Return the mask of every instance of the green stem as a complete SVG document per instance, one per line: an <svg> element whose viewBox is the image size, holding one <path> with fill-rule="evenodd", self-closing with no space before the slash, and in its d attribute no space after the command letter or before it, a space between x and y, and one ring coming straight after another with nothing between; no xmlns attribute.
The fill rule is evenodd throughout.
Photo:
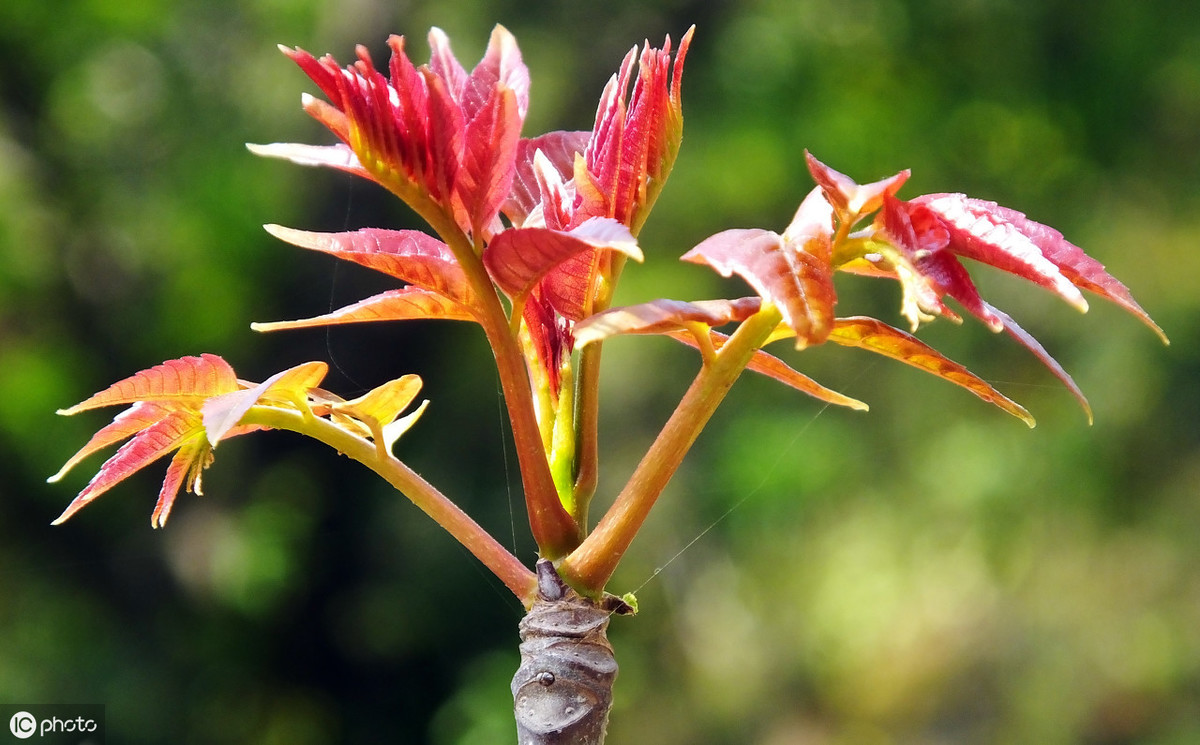
<svg viewBox="0 0 1200 745"><path fill-rule="evenodd" d="M253 406L242 419L242 423L298 432L325 443L339 452L363 464L381 476L454 537L502 581L527 608L532 606L537 590L536 576L492 536L448 498L402 462L387 454L382 454L373 442L351 433L328 420L293 410L261 406Z"/></svg>
<svg viewBox="0 0 1200 745"><path fill-rule="evenodd" d="M769 304L745 321L717 353L712 363L704 365L619 495L591 534L558 565L559 574L577 589L595 595L600 593L661 493L680 465L686 453L755 352L781 320L779 311Z"/></svg>

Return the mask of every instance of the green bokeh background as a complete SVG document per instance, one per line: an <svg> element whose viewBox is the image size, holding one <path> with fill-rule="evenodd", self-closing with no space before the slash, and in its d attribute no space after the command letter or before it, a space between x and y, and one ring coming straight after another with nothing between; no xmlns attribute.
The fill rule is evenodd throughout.
<svg viewBox="0 0 1200 745"><path fill-rule="evenodd" d="M107 417L52 415L133 371L182 354L220 353L250 380L312 358L334 362L329 387L351 395L404 372L420 372L433 405L397 452L532 562L495 376L479 332L465 325L424 323L256 336L248 322L312 316L388 287L386 279L281 245L259 229L265 221L327 231L367 226L414 227L406 209L364 182L249 156L243 142L330 141L297 107L299 92L315 88L273 48L278 41L347 59L360 41L382 58L387 33L406 33L419 61L429 25L443 26L470 65L497 21L515 31L534 77L528 132L589 128L599 90L630 45L699 24L685 83L686 138L674 175L642 237L647 263L625 274L622 301L745 292L675 258L711 232L728 227L783 227L810 185L802 149L865 182L911 166L907 195L956 190L1006 203L1059 228L1124 281L1174 340L1166 349L1141 325L1100 300L1082 317L1046 293L985 271L977 274L987 296L1042 339L1089 395L1097 418L1092 428L1057 381L1015 345L974 323L930 325L922 336L1030 407L1040 424L1032 431L952 386L862 353L823 348L784 357L823 382L872 404L870 414L826 409L768 380L743 379L702 437L613 581L614 591L637 590L643 614L612 625L621 666L611 743L807 745L1000 744L1179 745L1200 742L1200 445L1197 337L1200 260L1200 7L1175 2L940 0L559 3L536 1L8 0L0 11L0 701L106 703L110 743L512 743L510 676L516 665L516 601L414 507L347 460L290 434L270 433L221 446L202 498L184 496L165 531L148 528L161 467L120 486L63 527L48 527L100 459L52 487L43 482ZM693 353L666 340L625 338L607 349L601 504L616 491L696 368ZM898 320L894 285L847 277L838 310Z"/></svg>

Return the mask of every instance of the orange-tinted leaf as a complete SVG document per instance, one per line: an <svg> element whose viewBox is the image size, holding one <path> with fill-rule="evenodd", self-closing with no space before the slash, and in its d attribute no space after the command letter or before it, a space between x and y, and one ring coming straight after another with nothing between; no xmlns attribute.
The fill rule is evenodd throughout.
<svg viewBox="0 0 1200 745"><path fill-rule="evenodd" d="M483 260L492 278L501 289L511 297L525 296L537 282L569 258L587 251L610 250L617 251L638 261L642 260L642 254L628 228L616 221L608 218L592 218L569 232L538 228L513 228L496 235L484 253Z"/></svg>
<svg viewBox="0 0 1200 745"><path fill-rule="evenodd" d="M819 250L811 251L808 244L798 245L785 241L778 233L759 229L736 229L724 231L708 238L683 256L682 260L709 265L724 277L737 274L747 281L763 299L774 304L780 311L786 324L795 331L797 348L822 343L829 332L836 298L827 254L828 242L821 236L801 236Z"/></svg>
<svg viewBox="0 0 1200 745"><path fill-rule="evenodd" d="M761 299L757 297L748 297L735 300L716 300L687 302L665 299L661 299L636 305L613 308L589 317L574 326L573 331L576 346L580 347L620 334L660 334L673 331L683 331L688 324L699 323L712 327L747 319L761 308Z"/></svg>
<svg viewBox="0 0 1200 745"><path fill-rule="evenodd" d="M762 374L817 399L831 404L864 411L868 410L868 406L862 402L827 388L792 368L778 358L760 349L755 352L747 366L749 370ZM693 334L676 331L665 333L670 337L695 348L700 348ZM714 349L719 349L730 339L727 335L714 331L710 331L710 339Z"/></svg>
<svg viewBox="0 0 1200 745"><path fill-rule="evenodd" d="M963 387L982 399L1021 419L1030 427L1034 427L1035 421L1024 408L1001 394L986 382L959 364L948 359L912 335L870 317L850 317L836 319L828 340L841 345L862 348L905 363L935 375Z"/></svg>
<svg viewBox="0 0 1200 745"><path fill-rule="evenodd" d="M174 405L196 404L209 397L238 389L236 374L223 359L215 355L205 354L198 357L189 356L165 362L118 382L78 404L57 413L71 415L84 411L105 406L147 402Z"/></svg>
<svg viewBox="0 0 1200 745"><path fill-rule="evenodd" d="M169 466L151 517L151 527L156 528L164 527L180 488L186 482L188 491L198 495L202 493L200 479L200 474L212 461L211 449L205 440L196 439L186 443L175 453Z"/></svg>
<svg viewBox="0 0 1200 745"><path fill-rule="evenodd" d="M412 230L397 231L378 229L369 229L340 233L321 233L298 230L275 225L265 225L265 229L275 237L297 246L330 254L382 272L407 282L437 293L466 306L474 307L475 299L465 275L448 246L423 232Z"/></svg>
<svg viewBox="0 0 1200 745"><path fill-rule="evenodd" d="M910 175L910 170L904 170L892 176L870 184L860 185L847 176L827 166L806 151L806 163L811 174L837 212L840 219L851 224L880 208L886 195L894 195Z"/></svg>
<svg viewBox="0 0 1200 745"><path fill-rule="evenodd" d="M102 465L98 473L52 524L60 524L116 484L153 462L190 441L204 441L204 430L199 413L193 410L176 411L137 434Z"/></svg>
<svg viewBox="0 0 1200 745"><path fill-rule="evenodd" d="M264 332L366 322L429 319L473 321L477 319L472 309L437 293L415 286L410 286L384 292L327 314L305 319L250 324L253 330Z"/></svg>
<svg viewBox="0 0 1200 745"><path fill-rule="evenodd" d="M56 474L46 480L51 483L59 481L76 465L94 453L123 441L160 421L171 413L171 408L154 403L138 402L116 416L112 422L97 432L82 449L70 458Z"/></svg>

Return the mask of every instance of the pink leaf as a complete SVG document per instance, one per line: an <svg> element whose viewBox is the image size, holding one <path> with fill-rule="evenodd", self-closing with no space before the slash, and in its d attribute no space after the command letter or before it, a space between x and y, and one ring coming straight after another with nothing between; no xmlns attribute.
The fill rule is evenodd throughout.
<svg viewBox="0 0 1200 745"><path fill-rule="evenodd" d="M683 256L682 260L708 265L725 277L737 274L747 281L763 299L778 307L786 324L796 332L797 347L822 343L829 332L836 300L828 258L785 242L779 234L761 229L737 229L724 231L708 238ZM813 241L823 249L829 244L814 236Z"/></svg>
<svg viewBox="0 0 1200 745"><path fill-rule="evenodd" d="M827 388L792 368L778 358L759 349L754 354L747 365L747 369L764 375L817 399L831 404L863 411L868 410L868 406L862 402ZM669 337L698 349L696 338L689 333L679 332L667 332ZM710 336L714 349L720 349L728 340L728 336L715 331L710 331Z"/></svg>
<svg viewBox="0 0 1200 745"><path fill-rule="evenodd" d="M475 298L464 273L447 245L423 232L412 230L397 231L378 229L365 229L342 233L321 233L297 230L276 225L265 225L265 229L279 239L297 246L330 254L376 270L442 295L463 305L474 307Z"/></svg>
<svg viewBox="0 0 1200 745"><path fill-rule="evenodd" d="M747 319L761 308L761 299L757 297L748 297L735 300L716 300L687 302L665 299L661 299L636 305L609 309L589 317L574 326L573 330L576 346L580 347L621 334L661 334L673 331L683 331L691 324L698 323L713 327Z"/></svg>
<svg viewBox="0 0 1200 745"><path fill-rule="evenodd" d="M998 392L993 387L960 364L948 359L915 337L872 318L860 316L836 319L828 340L841 345L860 348L900 361L963 387L981 399L996 406L1022 420L1031 428L1035 423L1033 417L1022 407Z"/></svg>
<svg viewBox="0 0 1200 745"><path fill-rule="evenodd" d="M466 128L463 161L456 186L458 196L470 221L469 226L473 234L487 228L497 216L501 205L510 193L515 170L514 163L521 125L521 121L513 91L498 87L488 99L487 103L469 123Z"/></svg>
<svg viewBox="0 0 1200 745"><path fill-rule="evenodd" d="M52 483L59 481L75 466L94 453L120 442L157 423L171 413L171 408L154 403L138 402L116 416L112 422L94 434L87 444L68 460L56 474L47 480Z"/></svg>
<svg viewBox="0 0 1200 745"><path fill-rule="evenodd" d="M626 227L609 218L593 218L572 231L564 232L540 228L515 228L504 231L495 237L484 253L483 260L496 284L511 297L525 296L538 281L569 258L585 252L614 250L640 261L642 257L635 240Z"/></svg>
<svg viewBox="0 0 1200 745"><path fill-rule="evenodd" d="M1088 307L1076 288L1087 290L1113 302L1135 316L1156 333L1165 343L1169 343L1165 334L1134 299L1128 289L1106 271L1103 265L1066 240L1059 231L1029 219L1022 213L985 200L973 199L960 194L932 194L915 198L913 202L925 205L942 217L949 227L951 235L951 247L955 252L994 266L1049 288L1084 311Z"/></svg>
<svg viewBox="0 0 1200 745"><path fill-rule="evenodd" d="M530 78L528 69L523 62L515 37L503 26L497 24L493 30L484 56L464 83L460 101L467 120L471 120L482 109L495 90L508 89L514 94L519 122L523 121L529 105Z"/></svg>
<svg viewBox="0 0 1200 745"><path fill-rule="evenodd" d="M371 174L362 166L354 152L345 144L321 146L291 143L275 143L264 145L247 143L246 147L253 153L260 156L287 160L300 165L329 167L339 169L364 178L374 180Z"/></svg>
<svg viewBox="0 0 1200 745"><path fill-rule="evenodd" d="M911 174L909 170L902 171L893 176L869 184L859 185L847 176L827 166L806 151L806 160L810 173L838 213L840 219L850 224L880 208L885 195L894 195Z"/></svg>
<svg viewBox="0 0 1200 745"><path fill-rule="evenodd" d="M934 194L916 198L911 202L927 207L941 218L949 233L949 249L955 253L993 266L1031 281L1049 289L1082 311L1087 311L1087 303L1077 288L1046 255L1031 234L1022 229L1028 226L1016 224L1011 220L1012 215L995 203L972 199L960 194ZM1058 241L1065 243L1062 238L1058 233Z"/></svg>
<svg viewBox="0 0 1200 745"><path fill-rule="evenodd" d="M530 139L522 139L518 141L515 157L515 169L510 196L503 206L503 211L518 228L540 202L540 191L534 167L534 156L537 151L541 151L563 180L569 180L573 174L575 156L586 148L591 133L582 131L555 131Z"/></svg>
<svg viewBox="0 0 1200 745"><path fill-rule="evenodd" d="M200 484L200 472L212 461L212 454L205 441L198 439L187 443L176 452L170 463L151 517L151 525L155 528L164 528L180 488L186 481L188 490L199 495L201 491Z"/></svg>
<svg viewBox="0 0 1200 745"><path fill-rule="evenodd" d="M1033 336L1020 327L1011 317L985 302L984 304L989 312L1001 320L1005 331L1031 352L1066 386L1082 407L1088 419L1090 425L1094 419L1089 402L1073 379Z"/></svg>
<svg viewBox="0 0 1200 745"><path fill-rule="evenodd" d="M122 447L102 465L98 473L52 524L59 525L96 498L124 479L192 439L203 439L203 427L198 412L190 410L175 411L158 422L142 431Z"/></svg>

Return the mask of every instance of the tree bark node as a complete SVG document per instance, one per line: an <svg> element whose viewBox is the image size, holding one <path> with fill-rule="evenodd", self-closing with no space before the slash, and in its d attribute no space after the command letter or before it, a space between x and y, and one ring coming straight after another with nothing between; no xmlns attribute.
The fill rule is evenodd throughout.
<svg viewBox="0 0 1200 745"><path fill-rule="evenodd" d="M538 599L519 624L521 663L511 683L519 745L601 745L604 741L617 667L613 651L606 634L609 617L624 610L610 602L597 603L579 595L564 584L550 562L543 559L537 565L539 585Z"/></svg>

